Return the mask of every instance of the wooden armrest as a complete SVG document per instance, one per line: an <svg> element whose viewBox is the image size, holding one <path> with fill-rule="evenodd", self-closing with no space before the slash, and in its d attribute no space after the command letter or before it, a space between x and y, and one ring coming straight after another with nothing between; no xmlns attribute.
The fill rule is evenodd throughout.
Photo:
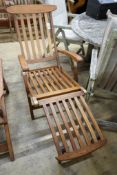
<svg viewBox="0 0 117 175"><path fill-rule="evenodd" d="M58 51L59 52L69 57L73 60L77 62L83 61L83 58L77 54L73 52L66 50L57 49Z"/></svg>
<svg viewBox="0 0 117 175"><path fill-rule="evenodd" d="M19 60L22 70L26 72L27 71L29 70L28 65L23 55L20 55L18 56Z"/></svg>

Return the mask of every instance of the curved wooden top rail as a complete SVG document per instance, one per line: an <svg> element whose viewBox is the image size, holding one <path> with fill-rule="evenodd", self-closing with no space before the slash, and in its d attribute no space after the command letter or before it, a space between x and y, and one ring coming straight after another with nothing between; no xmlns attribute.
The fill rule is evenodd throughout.
<svg viewBox="0 0 117 175"><path fill-rule="evenodd" d="M58 8L54 5L44 5L46 4L42 5L38 5L34 4L32 5L17 5L11 6L7 8L7 12L13 14L26 14L41 13L46 13L51 12L56 10Z"/></svg>

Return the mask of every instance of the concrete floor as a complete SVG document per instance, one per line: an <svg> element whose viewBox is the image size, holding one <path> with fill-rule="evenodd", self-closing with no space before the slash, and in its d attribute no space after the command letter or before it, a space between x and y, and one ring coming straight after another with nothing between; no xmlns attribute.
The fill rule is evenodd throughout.
<svg viewBox="0 0 117 175"><path fill-rule="evenodd" d="M39 113L41 114L41 118L37 120L32 121L30 117L29 109L24 86L20 71L20 67L18 61L17 56L20 52L19 43L0 43L0 57L3 58L4 68L4 74L10 90L10 94L6 98L6 103L9 123L12 140L15 156L15 162L10 162L8 157L6 156L0 158L0 175L36 175L65 175L63 174L72 175L117 175L117 133L104 131L105 136L107 137L108 143L102 148L93 153L90 157L86 157L85 159L80 159L70 164L67 164L63 166L59 165L55 158L57 154L55 147L52 140L46 119L44 115L43 111L36 111L36 116L39 117ZM93 112L96 118L112 119L116 119L117 110L117 106L116 99L109 100L98 97L94 97L90 99L90 105ZM79 80L82 85L85 86L87 81L87 71L82 71L79 76ZM64 63L64 64L67 69L69 68L68 64Z"/></svg>

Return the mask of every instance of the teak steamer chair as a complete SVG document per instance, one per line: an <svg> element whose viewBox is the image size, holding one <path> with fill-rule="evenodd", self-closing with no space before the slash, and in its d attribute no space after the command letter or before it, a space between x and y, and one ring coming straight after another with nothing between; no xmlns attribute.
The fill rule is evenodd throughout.
<svg viewBox="0 0 117 175"><path fill-rule="evenodd" d="M5 135L5 136L6 141L5 142L1 141L1 137L0 140L0 155L6 153L4 154L8 153L10 158L10 160L12 160L13 162L14 158L14 154L11 140L10 135L8 123L6 110L5 103L5 98L4 100L5 91L8 95L9 91L7 85L3 77L2 62L1 58L0 61L0 125L1 131L3 128Z"/></svg>
<svg viewBox="0 0 117 175"><path fill-rule="evenodd" d="M31 116L33 120L34 118L33 110L38 108L43 107L51 131L58 155L57 160L60 162L62 162L74 159L83 156L92 152L104 145L106 141L95 119L90 110L83 97L84 93L81 86L66 74L64 70L60 66L58 57L58 53L64 54L70 57L75 62L81 61L81 57L74 53L68 51L62 50L57 50L55 42L53 27L52 15L52 11L56 10L56 6L52 5L20 5L7 8L7 11L13 15L14 17L16 29L21 48L22 53L19 57L19 61L21 65L23 77L25 85L30 108ZM48 61L48 65L50 60L54 60L56 63L56 65L42 68L30 69L28 65L29 64L35 63L39 62L41 66L41 64Z"/></svg>

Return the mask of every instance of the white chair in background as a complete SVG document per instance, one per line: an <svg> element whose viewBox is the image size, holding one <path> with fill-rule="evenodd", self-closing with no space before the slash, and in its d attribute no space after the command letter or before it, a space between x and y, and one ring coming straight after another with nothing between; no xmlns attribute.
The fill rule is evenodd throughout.
<svg viewBox="0 0 117 175"><path fill-rule="evenodd" d="M54 27L56 28L55 32L56 30L56 41L58 41L58 45L62 42L64 43L65 49L69 50L69 45L72 44L76 44L80 46L80 50L79 48L78 53L82 52L82 55L85 55L83 44L84 42L81 38L81 37L77 35L73 32L69 23L68 22L68 17L73 17L77 16L75 14L71 14L67 13L66 5L65 0L43 0L44 3L48 4L52 4L57 6L57 10L54 12L53 13Z"/></svg>
<svg viewBox="0 0 117 175"><path fill-rule="evenodd" d="M98 91L98 87L100 90L101 96L108 98L112 97L117 98L117 15L114 15L109 12L108 11L108 16L109 20L105 33L102 44L99 54L98 55L98 50L94 49L93 48L92 55L90 69L90 76L88 84L87 92L88 96L87 94L88 99L91 95L95 94L96 88ZM109 130L117 131L117 123L115 122L106 121L101 119L98 123L104 128L108 129Z"/></svg>
<svg viewBox="0 0 117 175"><path fill-rule="evenodd" d="M117 73L117 16L112 14L109 11L108 14L108 23L103 40L100 50L99 54L98 56L98 51L97 49L93 49L92 51L92 55L90 69L90 77L87 90L90 95L93 94L94 88L98 86L98 87L109 90L110 91L114 91L116 88L117 80L115 72Z"/></svg>

